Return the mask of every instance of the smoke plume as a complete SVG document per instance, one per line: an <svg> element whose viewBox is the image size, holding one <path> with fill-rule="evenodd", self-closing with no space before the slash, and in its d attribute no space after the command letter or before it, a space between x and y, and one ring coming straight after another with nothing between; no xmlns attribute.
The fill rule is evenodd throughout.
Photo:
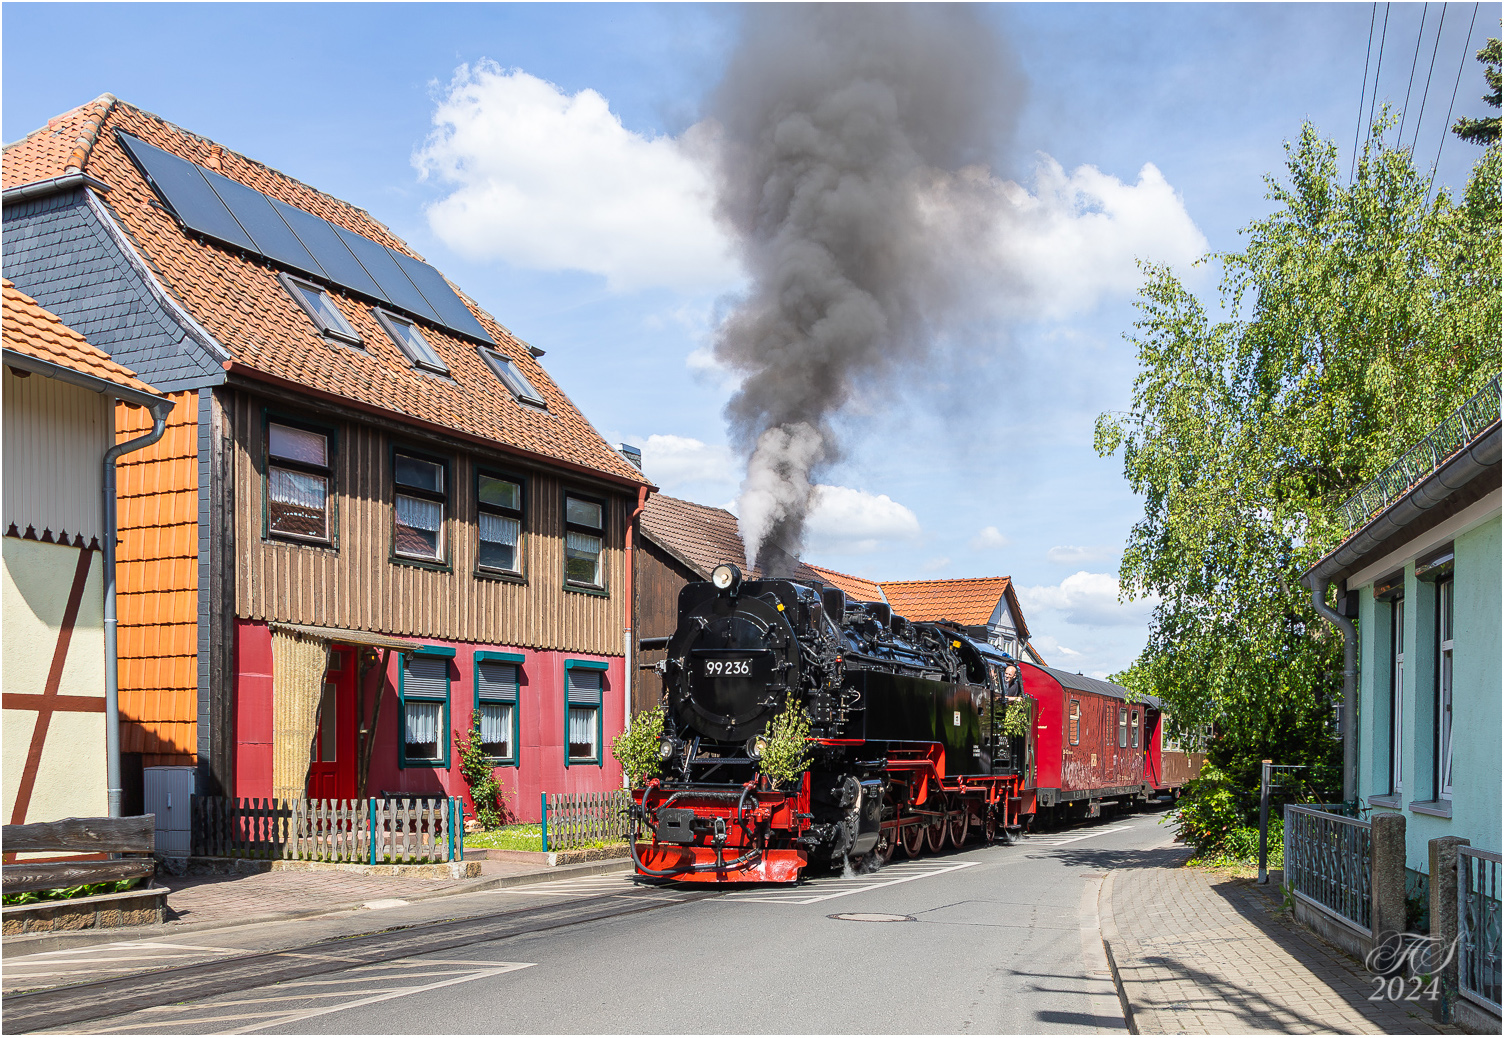
<svg viewBox="0 0 1505 1038"><path fill-rule="evenodd" d="M987 220L970 216L996 208L995 185L978 165L992 158L997 142L1010 133L1022 90L995 35L968 8L755 5L711 108L720 128L718 214L734 231L752 287L717 330L717 360L744 375L727 411L734 439L750 458L738 510L749 563L776 573L799 553L817 473L842 455L833 421L856 394L882 393L930 353L934 340L961 319L977 279L968 272L990 249Z"/></svg>

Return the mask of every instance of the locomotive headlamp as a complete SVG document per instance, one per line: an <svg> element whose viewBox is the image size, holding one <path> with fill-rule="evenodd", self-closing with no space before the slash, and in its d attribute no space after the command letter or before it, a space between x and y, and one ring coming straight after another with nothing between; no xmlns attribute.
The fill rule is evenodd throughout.
<svg viewBox="0 0 1505 1038"><path fill-rule="evenodd" d="M742 580L742 575L737 567L731 564L720 564L713 569L710 580L717 589L724 592L728 591L735 594Z"/></svg>
<svg viewBox="0 0 1505 1038"><path fill-rule="evenodd" d="M759 735L749 739L745 745L746 755L753 760L760 760L767 747L767 736Z"/></svg>
<svg viewBox="0 0 1505 1038"><path fill-rule="evenodd" d="M675 747L673 741L667 737L661 739L658 746L657 751L658 756L661 761L666 761L672 758L675 751Z"/></svg>

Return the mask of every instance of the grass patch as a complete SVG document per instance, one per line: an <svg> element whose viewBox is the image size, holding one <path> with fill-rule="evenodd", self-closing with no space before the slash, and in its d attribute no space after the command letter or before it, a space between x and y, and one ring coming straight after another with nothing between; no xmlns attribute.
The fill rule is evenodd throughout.
<svg viewBox="0 0 1505 1038"><path fill-rule="evenodd" d="M542 851L542 826L537 823L521 823L504 826L497 829L466 833L464 839L465 849L488 849L530 851ZM617 845L623 842L619 840L590 842L571 849L590 849Z"/></svg>

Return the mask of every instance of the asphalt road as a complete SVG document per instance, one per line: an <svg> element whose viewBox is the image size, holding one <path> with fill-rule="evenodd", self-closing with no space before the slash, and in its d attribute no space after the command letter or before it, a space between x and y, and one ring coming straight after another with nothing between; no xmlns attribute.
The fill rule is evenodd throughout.
<svg viewBox="0 0 1505 1038"><path fill-rule="evenodd" d="M995 845L894 863L870 875L817 877L798 886L719 890L703 885L650 885L618 873L408 904L376 905L361 913L8 958L3 966L6 997L0 1022L6 1032L345 1034L390 1033L1127 1033L1098 932L1097 895L1104 869L1132 862L1136 852L1170 843L1162 812L1145 812L1031 837L1013 846Z"/></svg>

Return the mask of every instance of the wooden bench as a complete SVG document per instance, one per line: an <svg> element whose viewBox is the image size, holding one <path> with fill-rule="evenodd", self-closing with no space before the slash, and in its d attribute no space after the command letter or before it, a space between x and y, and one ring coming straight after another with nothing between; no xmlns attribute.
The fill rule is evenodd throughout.
<svg viewBox="0 0 1505 1038"><path fill-rule="evenodd" d="M54 822L2 826L0 837L6 854L19 852L120 854L145 855L104 860L78 860L47 862L21 862L3 865L3 893L7 895L155 876L155 814L125 818L69 818Z"/></svg>

